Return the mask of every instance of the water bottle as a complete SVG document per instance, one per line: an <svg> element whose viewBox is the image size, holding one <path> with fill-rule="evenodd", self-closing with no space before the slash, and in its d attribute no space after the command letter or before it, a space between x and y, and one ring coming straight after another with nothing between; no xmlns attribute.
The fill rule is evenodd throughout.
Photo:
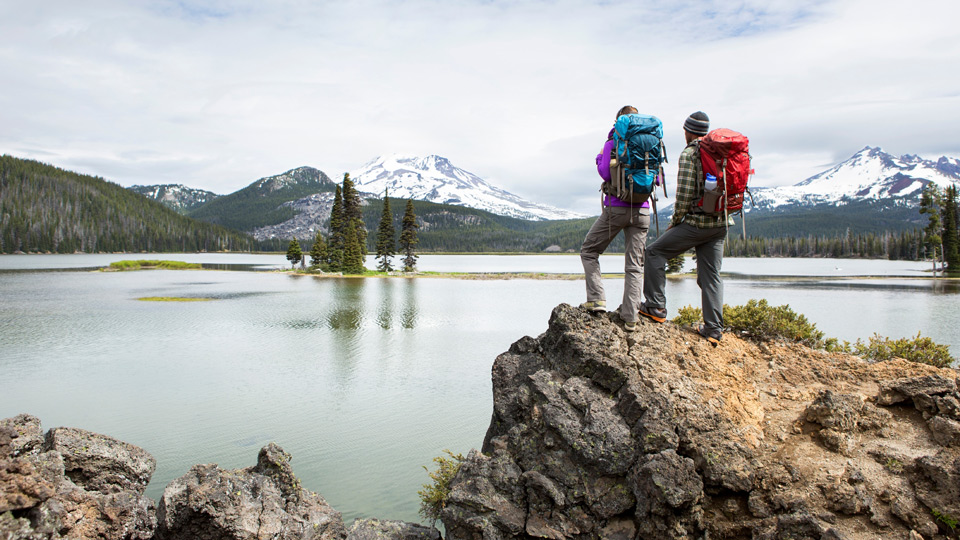
<svg viewBox="0 0 960 540"><path fill-rule="evenodd" d="M717 179L713 174L706 174L705 185L704 184L705 191L714 192L717 188Z"/></svg>

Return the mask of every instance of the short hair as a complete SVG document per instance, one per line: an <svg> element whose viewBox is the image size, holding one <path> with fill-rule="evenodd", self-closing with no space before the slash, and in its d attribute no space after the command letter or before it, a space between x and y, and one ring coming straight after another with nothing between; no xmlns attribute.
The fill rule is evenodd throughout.
<svg viewBox="0 0 960 540"><path fill-rule="evenodd" d="M638 114L638 110L634 107L629 105L625 105L619 110L617 114L617 118L624 115L629 114Z"/></svg>

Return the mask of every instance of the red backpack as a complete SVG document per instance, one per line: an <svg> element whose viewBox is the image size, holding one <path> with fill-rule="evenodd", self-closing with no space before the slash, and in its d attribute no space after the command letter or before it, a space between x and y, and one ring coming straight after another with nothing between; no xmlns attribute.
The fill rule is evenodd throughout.
<svg viewBox="0 0 960 540"><path fill-rule="evenodd" d="M751 158L748 147L749 143L748 138L740 133L724 128L720 128L709 132L700 140L699 149L704 180L707 174L716 177L717 187L715 192L705 191L704 197L694 203L694 211L707 214L726 214L742 212L745 192L749 193L747 189L748 178L755 172L750 167Z"/></svg>

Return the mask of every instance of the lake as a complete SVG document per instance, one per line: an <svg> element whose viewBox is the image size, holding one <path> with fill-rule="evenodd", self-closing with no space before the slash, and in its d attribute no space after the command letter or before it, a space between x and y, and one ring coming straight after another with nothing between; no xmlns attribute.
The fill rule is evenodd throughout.
<svg viewBox="0 0 960 540"><path fill-rule="evenodd" d="M197 463L217 463L228 469L252 466L260 447L273 440L293 455L293 467L305 487L321 494L350 521L360 516L419 521L417 490L429 480L423 468L446 449L464 453L481 445L492 411L490 371L494 358L522 336L544 332L551 309L561 302L577 304L585 299L583 280L507 280L318 278L263 271L189 271L89 272L117 260L140 258L183 260L231 270L268 270L290 266L282 255L224 254L157 254L148 255L2 255L0 265L0 418L24 412L38 416L46 429L65 425L104 433L147 449L159 462L146 494L157 500L166 484ZM773 305L788 304L830 336L848 340L865 339L875 332L892 337L928 336L960 352L960 285L955 281L926 279L926 263L816 259L726 259L725 303L741 304L752 298L765 298ZM423 255L420 269L443 272L524 272L583 273L577 255ZM672 317L679 307L700 302L694 278L668 279L668 308ZM138 302L148 296L211 297L207 302ZM605 279L611 309L620 302L622 278ZM622 255L605 255L601 261L604 272L622 272Z"/></svg>

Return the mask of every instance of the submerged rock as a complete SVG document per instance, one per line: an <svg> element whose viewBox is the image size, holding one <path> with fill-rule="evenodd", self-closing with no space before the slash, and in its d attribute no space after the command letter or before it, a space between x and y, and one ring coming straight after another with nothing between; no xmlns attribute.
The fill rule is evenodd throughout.
<svg viewBox="0 0 960 540"><path fill-rule="evenodd" d="M547 331L536 339L525 336L495 360L493 370L494 411L481 452L471 451L461 466L442 516L449 540L529 538L585 539L788 538L946 538L947 521L960 515L960 397L957 393L957 372L899 360L871 364L853 356L816 351L793 343L750 343L728 333L716 349L687 328L643 321L637 332L625 333L617 314L594 314L563 304L553 311Z"/></svg>

